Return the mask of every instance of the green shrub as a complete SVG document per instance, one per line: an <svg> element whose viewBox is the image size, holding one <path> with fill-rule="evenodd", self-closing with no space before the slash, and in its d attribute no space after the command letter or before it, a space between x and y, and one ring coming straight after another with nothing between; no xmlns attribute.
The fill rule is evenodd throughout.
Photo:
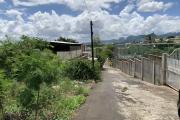
<svg viewBox="0 0 180 120"><path fill-rule="evenodd" d="M4 76L3 72L0 70L0 116L1 114L0 119L3 119L4 113L4 107L5 97L5 93L3 84ZM1 116L2 116L2 117L1 118Z"/></svg>
<svg viewBox="0 0 180 120"><path fill-rule="evenodd" d="M99 55L97 55L98 61L100 64L100 66L102 69L105 62L108 57L108 56L105 51L101 51Z"/></svg>
<svg viewBox="0 0 180 120"><path fill-rule="evenodd" d="M81 95L88 96L89 94L89 89L88 89L84 87L80 86L76 88L76 93L77 95Z"/></svg>
<svg viewBox="0 0 180 120"><path fill-rule="evenodd" d="M32 109L32 108L35 103L34 104L35 99L34 101L35 97L35 96L33 92L33 91L27 88L24 89L24 90L20 92L19 99L19 101L22 106L23 107L27 109Z"/></svg>
<svg viewBox="0 0 180 120"><path fill-rule="evenodd" d="M53 107L57 109L54 111L57 111L56 115L56 119L65 120L70 120L72 114L79 106L85 102L86 98L84 96L81 95L77 96L65 97L61 99L54 104L55 106Z"/></svg>
<svg viewBox="0 0 180 120"><path fill-rule="evenodd" d="M13 63L18 59L21 59L21 56L25 54L25 55L29 55L32 51L36 49L41 51L50 47L49 43L38 38L31 37L25 36L21 36L23 37L19 40L12 40L8 39L0 42L0 68L3 68L6 73L9 77L14 77L12 76L11 76L13 67Z"/></svg>
<svg viewBox="0 0 180 120"><path fill-rule="evenodd" d="M91 63L92 62L87 60L83 60L77 59L79 60L72 60L66 63L65 64L64 70L62 71L64 71L64 75L67 77L68 77L73 80L82 80L82 81L90 79L99 80L100 78L100 67L98 63L96 61L95 66L94 70Z"/></svg>
<svg viewBox="0 0 180 120"><path fill-rule="evenodd" d="M59 61L54 54L47 50L42 51L36 50L33 51L29 54L31 55L24 55L21 57L21 61L18 60L14 66L14 73L17 80L22 82L25 83L26 87L21 93L20 95L20 99L19 101L22 106L23 107L29 110L30 109L34 110L36 115L35 114L35 119L37 119L37 115L38 111L41 107L40 108L41 103L40 105L41 86L44 84L46 84L48 85L58 80L60 75L58 61Z"/></svg>
<svg viewBox="0 0 180 120"><path fill-rule="evenodd" d="M104 46L100 48L101 47L97 48L96 49L96 56L98 59L99 64L100 62L100 67L103 68L104 63L105 63L107 58L111 59L113 56L113 45L108 45Z"/></svg>
<svg viewBox="0 0 180 120"><path fill-rule="evenodd" d="M85 102L85 97L81 95L77 96L63 98L59 101L58 106L59 107L62 109L75 110L77 107Z"/></svg>
<svg viewBox="0 0 180 120"><path fill-rule="evenodd" d="M85 102L85 98L88 94L89 90L85 87L83 82L70 80L69 78L78 80L99 79L100 77L100 68L99 62L95 63L95 69L92 68L90 61L84 60L74 60L67 62L63 63L58 57L49 50L45 49L50 47L48 43L38 38L23 36L20 41L10 41L8 40L0 43L0 69L3 69L3 71L0 70L0 116L5 113L5 117L10 117L7 115L14 115L16 119L24 119L33 120L37 119L42 120L69 120L72 114L79 106ZM68 76L65 79L62 75ZM73 77L71 76L73 73Z"/></svg>

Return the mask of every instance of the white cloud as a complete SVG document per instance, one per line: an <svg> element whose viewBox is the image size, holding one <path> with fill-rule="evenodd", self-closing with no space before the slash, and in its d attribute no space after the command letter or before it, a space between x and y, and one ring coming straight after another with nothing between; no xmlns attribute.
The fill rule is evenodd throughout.
<svg viewBox="0 0 180 120"><path fill-rule="evenodd" d="M14 5L19 6L17 5L28 6L33 6L47 4L56 3L61 4L66 0L25 0L27 1L23 0L12 0L14 4Z"/></svg>
<svg viewBox="0 0 180 120"><path fill-rule="evenodd" d="M12 17L17 16L21 16L23 13L15 9L9 9L11 10L7 10L5 14L11 17L12 15Z"/></svg>
<svg viewBox="0 0 180 120"><path fill-rule="evenodd" d="M29 0L25 1L19 0L12 0L15 6L20 6L18 5L27 6L34 6L46 4L56 3L57 4L62 4L66 5L72 9L75 10L85 10L86 8L84 0ZM104 8L109 9L111 5L111 3L118 3L123 0L85 0L88 8L90 10L100 10L98 9Z"/></svg>
<svg viewBox="0 0 180 120"><path fill-rule="evenodd" d="M170 3L165 3L161 1L149 0L137 0L137 3L138 11L143 12L153 12L160 11L164 11L172 7L173 5L173 3L169 2Z"/></svg>
<svg viewBox="0 0 180 120"><path fill-rule="evenodd" d="M0 0L0 3L4 2L4 0Z"/></svg>
<svg viewBox="0 0 180 120"><path fill-rule="evenodd" d="M120 16L127 17L125 16L129 16L130 12L132 12L135 7L133 4L131 4L127 5L120 13Z"/></svg>
<svg viewBox="0 0 180 120"><path fill-rule="evenodd" d="M0 36L3 36L7 34L16 37L24 34L29 35L41 37L49 39L54 39L60 36L63 36L77 39L82 41L89 40L90 36L89 19L89 14L86 10L77 16L63 15L58 15L54 10L50 13L42 12L38 12L28 17L26 21L19 15L17 15L15 20L8 21L0 18ZM127 6L121 11L119 15L111 15L106 11L102 10L90 13L93 19L94 23L94 33L99 34L101 38L105 40L109 39L118 38L123 36L143 34L154 32L157 33L180 32L180 17L176 17L165 15L155 15L145 18L138 13L131 10L135 7Z"/></svg>

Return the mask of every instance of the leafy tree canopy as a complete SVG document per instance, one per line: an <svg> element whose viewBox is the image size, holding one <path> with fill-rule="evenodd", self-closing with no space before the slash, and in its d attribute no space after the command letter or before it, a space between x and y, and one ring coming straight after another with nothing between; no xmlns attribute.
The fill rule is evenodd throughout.
<svg viewBox="0 0 180 120"><path fill-rule="evenodd" d="M93 38L94 42L94 45L97 46L101 46L102 44L101 40L99 35L95 35Z"/></svg>
<svg viewBox="0 0 180 120"><path fill-rule="evenodd" d="M74 43L78 43L76 40L68 38L63 37L59 37L56 41L71 42Z"/></svg>

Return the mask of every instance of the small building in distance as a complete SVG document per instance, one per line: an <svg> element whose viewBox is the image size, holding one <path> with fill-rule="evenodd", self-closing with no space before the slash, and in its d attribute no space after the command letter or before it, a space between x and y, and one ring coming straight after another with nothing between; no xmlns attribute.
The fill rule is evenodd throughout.
<svg viewBox="0 0 180 120"><path fill-rule="evenodd" d="M167 37L166 41L168 42L175 43L180 43L180 36L169 36L171 37Z"/></svg>
<svg viewBox="0 0 180 120"><path fill-rule="evenodd" d="M64 42L62 41L51 41L50 44L52 47L51 49L59 56L61 57L59 58L66 59L70 59L82 56L83 51L85 50L85 46L83 44L79 43Z"/></svg>

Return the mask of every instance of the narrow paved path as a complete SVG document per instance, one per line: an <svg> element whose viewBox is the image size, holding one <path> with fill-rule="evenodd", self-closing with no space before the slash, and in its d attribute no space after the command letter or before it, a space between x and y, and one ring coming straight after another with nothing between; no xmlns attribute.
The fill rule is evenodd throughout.
<svg viewBox="0 0 180 120"><path fill-rule="evenodd" d="M118 70L111 68L106 68L102 75L103 77L103 82L99 83L96 87L97 88L93 89L85 104L80 108L74 116L73 120L178 120L176 103L177 99L177 93L169 88L168 87L160 86L162 87L152 85L133 78L122 73Z"/></svg>

